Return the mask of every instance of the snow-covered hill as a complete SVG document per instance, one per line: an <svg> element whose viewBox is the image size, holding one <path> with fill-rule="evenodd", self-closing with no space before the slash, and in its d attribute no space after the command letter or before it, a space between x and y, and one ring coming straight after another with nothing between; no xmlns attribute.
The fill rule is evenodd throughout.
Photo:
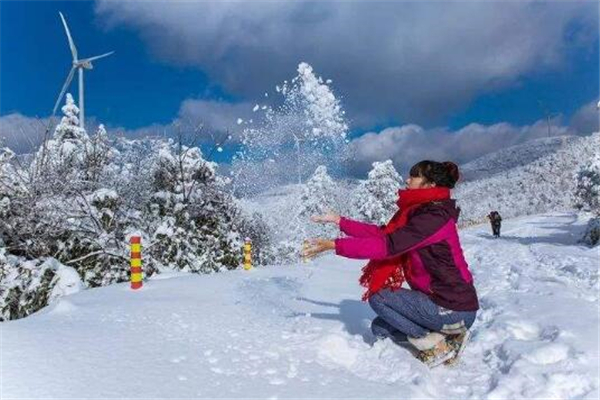
<svg viewBox="0 0 600 400"><path fill-rule="evenodd" d="M600 148L600 133L595 133L590 136L568 140L556 150L534 160L509 169L505 169L486 177L482 177L476 180L459 183L454 191L454 195L462 209L461 222L465 224L482 222L487 214L492 210L498 210L503 217L511 217L555 211L560 211L572 209L574 205L574 195L576 183L575 174L580 167L590 161ZM525 148L518 151L514 149L515 153L525 153L529 145L525 144Z"/></svg>
<svg viewBox="0 0 600 400"><path fill-rule="evenodd" d="M461 173L463 181L471 181L484 178L488 178L496 174L504 172L513 168L528 164L540 158L554 153L566 145L586 139L578 136L563 136L559 137L544 138L532 140L522 144L511 146L483 156L476 159L461 166Z"/></svg>
<svg viewBox="0 0 600 400"><path fill-rule="evenodd" d="M142 290L133 292L126 283L88 290L65 297L29 318L1 323L1 398L220 398L224 397L267 398L598 398L598 336L598 250L576 245L586 220L573 213L558 213L505 220L502 239L492 239L486 224L461 231L462 242L480 294L481 309L474 327L474 336L459 367L429 370L404 349L386 340L374 344L368 325L374 314L360 299L362 291L356 282L362 263L327 255L308 264L274 266L248 271L239 270L210 275L159 275L147 282Z"/></svg>
<svg viewBox="0 0 600 400"><path fill-rule="evenodd" d="M460 224L469 225L485 221L485 216L492 210L498 210L503 217L511 217L557 211L569 211L575 206L573 196L576 184L575 174L580 167L591 160L600 148L600 132L584 137L568 136L540 139L497 151L461 166L462 179L452 194L458 199L462 210ZM290 217L296 215L302 191L302 186L292 184L267 191L253 198L241 200L244 209L261 214L279 240L289 231ZM337 211L345 215L357 217L357 213L352 204L358 184L356 181L337 181L342 201ZM393 192L399 188L389 188Z"/></svg>

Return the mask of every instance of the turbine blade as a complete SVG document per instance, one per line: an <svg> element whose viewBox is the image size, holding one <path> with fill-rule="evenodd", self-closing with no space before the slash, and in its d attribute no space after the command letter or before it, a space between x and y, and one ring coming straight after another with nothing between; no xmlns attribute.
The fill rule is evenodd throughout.
<svg viewBox="0 0 600 400"><path fill-rule="evenodd" d="M69 73L60 93L54 107L51 117L53 117L54 116L63 96L68 88L74 76L75 71L76 67L72 67Z"/></svg>
<svg viewBox="0 0 600 400"><path fill-rule="evenodd" d="M113 54L114 52L115 51L110 51L112 52L106 53L101 55L88 58L86 59L80 60L78 61L82 63L89 62L103 58Z"/></svg>
<svg viewBox="0 0 600 400"><path fill-rule="evenodd" d="M78 57L76 48L74 42L72 38L66 21L62 13L60 11L59 13L60 16L68 38L70 48L72 53L73 59L73 61L77 61L77 57Z"/></svg>

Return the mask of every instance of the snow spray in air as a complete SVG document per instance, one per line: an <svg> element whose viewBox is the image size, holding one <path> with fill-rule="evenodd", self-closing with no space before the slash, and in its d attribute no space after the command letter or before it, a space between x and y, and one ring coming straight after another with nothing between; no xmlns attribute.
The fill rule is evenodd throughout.
<svg viewBox="0 0 600 400"><path fill-rule="evenodd" d="M348 126L340 100L336 98L330 86L332 81L323 79L315 75L311 66L306 63L300 63L297 70L298 75L289 82L285 81L276 87L277 95L282 97L280 105L256 105L253 110L258 117L247 122L239 119L238 123L246 125L242 135L242 147L233 158L231 173L236 191L243 195L252 195L283 184L300 183L320 165L326 165L330 171L339 171L348 159L347 148L347 138Z"/></svg>
<svg viewBox="0 0 600 400"><path fill-rule="evenodd" d="M305 63L299 63L296 77L277 86L275 95L264 94L267 100L274 99L278 104L257 104L253 110L257 117L247 121L238 118L238 123L244 126L240 149L233 158L230 172L233 192L238 197L255 196L274 188L285 190L286 186L295 193L291 207L282 204L281 212L271 213L265 209L264 218L276 234L279 245L290 261L300 255L303 240L315 236L314 227L310 227L309 216L318 211L309 204L312 200L303 193L315 185L320 187L320 183L306 178L316 174L318 179L328 171L341 175L352 158L347 145L348 124L340 100L335 96L331 87L332 81L316 76L311 66Z"/></svg>

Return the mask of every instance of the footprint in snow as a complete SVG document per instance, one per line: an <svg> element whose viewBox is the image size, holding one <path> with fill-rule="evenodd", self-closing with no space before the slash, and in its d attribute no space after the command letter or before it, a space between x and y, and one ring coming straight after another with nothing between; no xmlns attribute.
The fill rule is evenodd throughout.
<svg viewBox="0 0 600 400"><path fill-rule="evenodd" d="M283 379L279 378L271 378L273 379L269 379L269 384L274 385L283 385L287 382Z"/></svg>
<svg viewBox="0 0 600 400"><path fill-rule="evenodd" d="M287 374L287 377L291 379L296 377L298 373L298 368L296 364L290 364L289 367Z"/></svg>
<svg viewBox="0 0 600 400"><path fill-rule="evenodd" d="M521 320L514 320L510 321L507 321L506 324L507 325L506 329L516 340L530 341L534 340L539 339L540 335L540 329L538 325L529 321Z"/></svg>
<svg viewBox="0 0 600 400"><path fill-rule="evenodd" d="M358 349L354 348L346 338L340 335L330 334L320 339L317 346L318 352L318 359L319 363L325 366L333 366L349 368L355 363L358 356Z"/></svg>
<svg viewBox="0 0 600 400"><path fill-rule="evenodd" d="M538 348L524 355L523 358L528 361L534 364L542 365L546 365L553 364L560 362L569 358L571 351L570 347L564 344L560 343L553 343Z"/></svg>

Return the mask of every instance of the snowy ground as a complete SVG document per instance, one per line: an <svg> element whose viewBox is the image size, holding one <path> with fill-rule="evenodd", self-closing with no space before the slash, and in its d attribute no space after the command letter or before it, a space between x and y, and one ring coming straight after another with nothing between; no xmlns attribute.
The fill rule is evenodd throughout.
<svg viewBox="0 0 600 400"><path fill-rule="evenodd" d="M210 275L162 275L146 283L142 291L134 292L125 284L86 291L65 297L43 311L24 319L1 324L1 398L43 397L162 398L204 397L305 398L598 398L599 336L598 248L591 249L575 244L585 223L574 214L564 213L527 217L505 221L502 239L491 239L487 225L471 228L461 233L466 255L476 279L482 308L475 323L473 340L460 367L429 370L407 351L386 340L373 345L368 323L374 315L367 305L359 301L362 291L356 282L362 264L328 255L308 264L274 267Z"/></svg>

